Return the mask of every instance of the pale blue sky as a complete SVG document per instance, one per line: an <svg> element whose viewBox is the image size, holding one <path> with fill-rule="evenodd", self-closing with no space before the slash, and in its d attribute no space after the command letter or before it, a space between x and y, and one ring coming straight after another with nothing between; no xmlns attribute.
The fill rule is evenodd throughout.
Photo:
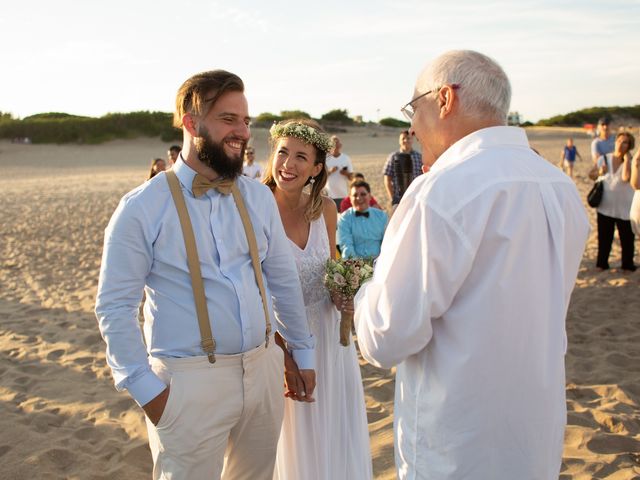
<svg viewBox="0 0 640 480"><path fill-rule="evenodd" d="M221 67L244 78L251 115L301 108L316 117L338 107L373 121L386 116L401 118L399 108L411 98L416 77L428 61L448 49L475 49L491 56L505 68L513 87L512 109L532 121L585 107L640 104L640 0L564 1L441 1L394 0L293 2L289 1L121 0L99 1L91 0L23 0L5 5L0 16L0 38L4 68L0 85L0 110L21 117L41 112L58 111L91 116L139 110L172 111L176 89L190 74Z"/></svg>

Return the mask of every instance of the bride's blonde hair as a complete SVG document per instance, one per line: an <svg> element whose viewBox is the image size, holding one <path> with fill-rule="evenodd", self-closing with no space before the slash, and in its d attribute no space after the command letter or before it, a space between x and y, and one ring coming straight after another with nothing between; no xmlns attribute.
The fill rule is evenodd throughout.
<svg viewBox="0 0 640 480"><path fill-rule="evenodd" d="M322 192L326 184L328 175L326 167L326 152L314 143L310 143L314 148L316 155L314 165L322 164L322 168L319 174L314 177L314 183L308 179L305 185L310 186L310 200L305 210L304 215L305 220L310 222L320 217L323 211L323 205ZM285 127L297 124L309 127L316 131L318 138L329 136L316 121L309 119L294 119L281 122L275 126L279 128L272 128L272 135L270 138L271 148L271 152L262 182L274 191L276 187L276 183L272 173L273 165L276 153L275 149L280 138L287 137L297 137L286 133L291 130ZM277 137L273 132L278 132Z"/></svg>

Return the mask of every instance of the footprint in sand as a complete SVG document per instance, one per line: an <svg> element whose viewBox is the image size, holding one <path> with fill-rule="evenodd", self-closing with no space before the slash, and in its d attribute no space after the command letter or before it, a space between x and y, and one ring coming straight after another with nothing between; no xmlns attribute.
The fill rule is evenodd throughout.
<svg viewBox="0 0 640 480"><path fill-rule="evenodd" d="M369 405L367 408L367 414L368 424L371 424L388 416L389 414L387 410L379 404L374 405Z"/></svg>
<svg viewBox="0 0 640 480"><path fill-rule="evenodd" d="M94 445L101 440L101 433L94 427L86 427L75 431L73 434L74 437Z"/></svg>
<svg viewBox="0 0 640 480"><path fill-rule="evenodd" d="M585 427L590 428L597 429L599 426L598 422L593 418L591 411L587 410L588 411L581 412L569 411L567 415L567 424L569 425Z"/></svg>
<svg viewBox="0 0 640 480"><path fill-rule="evenodd" d="M53 415L47 412L43 412L34 417L30 416L31 417L26 419L22 423L31 427L36 431L40 433L48 433L52 428L57 429L65 423L66 419L65 417L58 415Z"/></svg>
<svg viewBox="0 0 640 480"><path fill-rule="evenodd" d="M65 449L56 448L47 451L42 456L48 460L63 471L73 465L76 460L76 457L74 453L70 451Z"/></svg>
<svg viewBox="0 0 640 480"><path fill-rule="evenodd" d="M587 448L594 453L605 454L636 453L640 453L640 441L626 436L611 434L601 434L597 433L587 444Z"/></svg>
<svg viewBox="0 0 640 480"><path fill-rule="evenodd" d="M19 385L23 385L29 382L30 381L30 377L24 376L22 376L15 379L14 378L14 383Z"/></svg>
<svg viewBox="0 0 640 480"><path fill-rule="evenodd" d="M130 398L123 398L116 401L114 405L110 406L110 409L113 415L119 415L129 410L135 406L134 401Z"/></svg>
<svg viewBox="0 0 640 480"><path fill-rule="evenodd" d="M57 349L52 351L47 355L46 359L50 361L54 361L59 359L63 354L64 356L65 350L63 349Z"/></svg>
<svg viewBox="0 0 640 480"><path fill-rule="evenodd" d="M82 342L80 343L84 346L91 346L99 344L103 343L102 342L102 337L98 334L92 334L87 336L86 336Z"/></svg>
<svg viewBox="0 0 640 480"><path fill-rule="evenodd" d="M1 445L0 448L0 457L4 456L4 455L12 449L12 446L8 445Z"/></svg>
<svg viewBox="0 0 640 480"><path fill-rule="evenodd" d="M93 357L80 357L73 360L73 362L77 365L82 366L93 362Z"/></svg>

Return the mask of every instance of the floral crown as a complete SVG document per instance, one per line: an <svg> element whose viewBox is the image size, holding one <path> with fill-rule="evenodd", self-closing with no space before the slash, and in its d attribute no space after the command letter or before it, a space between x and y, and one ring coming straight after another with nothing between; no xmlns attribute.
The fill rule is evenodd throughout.
<svg viewBox="0 0 640 480"><path fill-rule="evenodd" d="M313 145L326 153L328 153L333 150L334 143L330 137L326 134L313 127L301 123L291 122L292 123L281 124L283 123L275 124L270 128L270 134L272 139L276 139L286 137L295 137L306 143Z"/></svg>

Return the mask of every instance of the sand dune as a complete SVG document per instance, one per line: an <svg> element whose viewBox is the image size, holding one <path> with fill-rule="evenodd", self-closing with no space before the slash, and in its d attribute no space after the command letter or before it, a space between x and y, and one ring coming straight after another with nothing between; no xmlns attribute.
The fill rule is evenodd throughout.
<svg viewBox="0 0 640 480"><path fill-rule="evenodd" d="M145 180L149 159L163 155L167 145L152 138L88 146L16 145L0 141L0 225L0 382L0 460L3 466L2 478L129 479L148 478L152 469L142 414L127 394L115 392L105 360L104 347L92 312L99 270L103 230L121 195ZM618 270L620 251L616 240L612 254L612 270L603 273L595 271L596 231L591 232L568 315L567 393L569 414L561 479L604 478L613 480L640 478L640 270L627 275ZM394 383L392 371L378 369L362 363L376 479L395 479L392 422ZM379 172L387 154L398 146L395 132L362 130L343 135L344 150L351 155L357 170L364 171L379 201L386 201ZM545 157L556 163L568 132L558 129L529 129L532 145ZM589 161L577 164L577 184L583 198L591 183L586 177ZM266 131L256 131L254 143L259 159L267 158ZM573 131L579 151L588 159L589 138ZM595 229L595 212L588 210Z"/></svg>

